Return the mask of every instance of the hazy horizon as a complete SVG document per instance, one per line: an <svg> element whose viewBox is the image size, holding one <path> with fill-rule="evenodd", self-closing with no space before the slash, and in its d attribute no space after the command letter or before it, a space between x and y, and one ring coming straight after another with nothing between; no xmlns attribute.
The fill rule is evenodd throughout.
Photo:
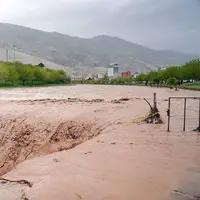
<svg viewBox="0 0 200 200"><path fill-rule="evenodd" d="M122 2L116 2L113 0L57 0L45 0L41 1L33 0L28 1L22 0L8 0L5 2L1 2L0 13L0 22L13 24L32 28L50 32L56 32L76 37L89 38L100 35L105 35L119 37L128 41L142 45L153 49L162 50L171 50L188 53L200 54L200 42L199 38L200 32L200 1L198 0L141 0L125 0Z"/></svg>

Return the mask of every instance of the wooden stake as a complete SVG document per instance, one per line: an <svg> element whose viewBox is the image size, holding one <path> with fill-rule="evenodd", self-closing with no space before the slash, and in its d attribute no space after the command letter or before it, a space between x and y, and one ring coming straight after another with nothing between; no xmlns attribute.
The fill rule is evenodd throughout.
<svg viewBox="0 0 200 200"><path fill-rule="evenodd" d="M153 108L152 106L149 113L149 117L146 121L147 123L151 123L162 124L163 122L159 113L159 111L157 107L156 93L154 93L153 102Z"/></svg>
<svg viewBox="0 0 200 200"><path fill-rule="evenodd" d="M154 95L154 108L153 106L154 110L155 111L157 107L156 94L155 92Z"/></svg>

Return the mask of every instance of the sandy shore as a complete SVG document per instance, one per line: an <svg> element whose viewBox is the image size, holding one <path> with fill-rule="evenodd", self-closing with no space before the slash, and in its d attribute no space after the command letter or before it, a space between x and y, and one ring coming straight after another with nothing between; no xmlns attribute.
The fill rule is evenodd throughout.
<svg viewBox="0 0 200 200"><path fill-rule="evenodd" d="M174 200L197 199L200 195L200 136L190 130L197 128L198 116L198 100L190 100L187 104L187 117L186 132L182 133L183 113L183 101L172 101L172 114L171 133L166 132L167 119L166 112L168 104L167 99L171 96L200 96L200 92L181 90L177 92L166 88L154 88L123 86L106 86L78 85L66 87L31 88L0 90L1 113L0 132L0 172L6 180L26 180L31 183L32 187L21 182L0 181L0 199L5 200L25 199L34 200L41 200L45 199L52 200L79 199L124 200L142 199L155 200ZM143 116L150 110L143 97L152 102L153 92L157 92L158 106L165 124L161 125L131 124L129 123Z"/></svg>

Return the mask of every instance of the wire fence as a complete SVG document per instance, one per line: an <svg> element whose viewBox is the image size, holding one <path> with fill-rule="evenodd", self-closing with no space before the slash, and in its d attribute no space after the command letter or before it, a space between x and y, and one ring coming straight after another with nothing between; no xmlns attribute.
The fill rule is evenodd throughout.
<svg viewBox="0 0 200 200"><path fill-rule="evenodd" d="M174 97L169 99L170 103L169 105L170 109L170 115L168 123L168 132L169 130L178 131L191 131L199 127L199 103L200 99L198 98L192 98L182 97L184 98L176 97L178 98Z"/></svg>

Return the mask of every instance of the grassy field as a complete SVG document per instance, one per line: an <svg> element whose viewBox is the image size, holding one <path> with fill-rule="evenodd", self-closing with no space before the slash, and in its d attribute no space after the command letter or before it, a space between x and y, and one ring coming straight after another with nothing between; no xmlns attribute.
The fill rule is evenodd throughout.
<svg viewBox="0 0 200 200"><path fill-rule="evenodd" d="M30 82L26 82L26 84L24 85L19 81L20 82L15 82L14 84L10 82L1 82L0 80L0 88L6 88L21 87L41 87L56 86L61 86L72 85L72 83L51 83L39 82L40 83L33 82L35 83Z"/></svg>
<svg viewBox="0 0 200 200"><path fill-rule="evenodd" d="M26 82L24 86L21 81L18 81L13 84L14 83L8 82L0 81L0 88L18 87L40 87L57 86L73 85L76 84L84 84L78 82L72 81L72 83L53 83L37 82L33 82L35 83L30 82ZM187 89L200 90L200 83L196 83L194 84L184 84L178 88ZM124 85L141 86L145 86L145 84L139 84L141 85L133 84L115 84L111 84L106 83L108 84L101 84L104 85ZM164 85L160 85L157 87L168 87L170 86ZM84 83L87 84L93 84L91 83ZM155 87L154 85L153 87Z"/></svg>
<svg viewBox="0 0 200 200"><path fill-rule="evenodd" d="M185 84L184 83L183 88L187 88L200 89L200 83L196 83L194 84Z"/></svg>

